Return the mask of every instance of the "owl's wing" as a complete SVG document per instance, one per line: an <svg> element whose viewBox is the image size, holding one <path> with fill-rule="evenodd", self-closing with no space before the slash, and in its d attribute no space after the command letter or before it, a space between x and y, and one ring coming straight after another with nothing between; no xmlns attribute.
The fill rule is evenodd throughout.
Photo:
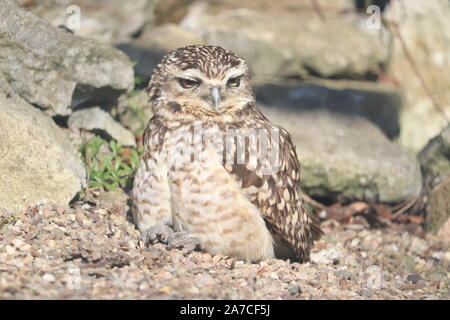
<svg viewBox="0 0 450 320"><path fill-rule="evenodd" d="M225 168L241 183L243 189L253 204L259 208L268 226L269 230L293 250L300 261L308 261L310 248L314 240L318 239L321 235L318 218L312 213L306 210L302 197L300 187L300 167L295 146L288 132L271 124L267 121L262 124L266 129L279 131L277 150L278 164L271 173L264 170L264 163L261 159L261 148L246 148L246 159L244 164L225 164Z"/></svg>
<svg viewBox="0 0 450 320"><path fill-rule="evenodd" d="M167 130L167 128L155 115L148 123L144 131L143 139L145 150L142 156L141 164L136 173L131 195L132 205L131 210L133 215L133 219L141 232L159 224L164 224L173 225L171 210L171 193L167 176L166 159L162 151Z"/></svg>

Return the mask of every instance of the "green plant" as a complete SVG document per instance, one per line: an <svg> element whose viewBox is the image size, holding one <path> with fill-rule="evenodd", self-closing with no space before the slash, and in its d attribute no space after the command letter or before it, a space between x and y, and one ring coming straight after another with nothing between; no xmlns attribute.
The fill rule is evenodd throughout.
<svg viewBox="0 0 450 320"><path fill-rule="evenodd" d="M126 117L130 117L133 124L138 124L133 129L134 133L139 136L142 135L148 119L147 111L150 107L147 102L147 95L141 90L136 89L127 93L127 109L124 113Z"/></svg>
<svg viewBox="0 0 450 320"><path fill-rule="evenodd" d="M133 117L134 118L138 120L136 122L140 123L138 128L133 131L137 135L142 135L147 122L148 121L145 112L143 108L136 105L135 103L131 102L129 106L129 111Z"/></svg>
<svg viewBox="0 0 450 320"><path fill-rule="evenodd" d="M132 90L127 92L126 94L128 98L132 98L138 94L139 92L139 90L135 89Z"/></svg>
<svg viewBox="0 0 450 320"><path fill-rule="evenodd" d="M80 152L82 153L84 162L85 162L88 174L88 184L89 188L96 188L105 189L109 191L114 190L119 187L126 189L131 189L134 174L139 165L140 157L142 153L142 147L138 148L125 148L118 142L112 139L109 143L97 135L96 137L88 141L80 147Z"/></svg>
<svg viewBox="0 0 450 320"><path fill-rule="evenodd" d="M139 85L143 83L144 83L145 79L146 81L145 77L137 75L137 76L134 77L134 83L135 85Z"/></svg>
<svg viewBox="0 0 450 320"><path fill-rule="evenodd" d="M0 229L7 224L12 224L19 220L19 217L17 216L11 216L7 217L0 217Z"/></svg>
<svg viewBox="0 0 450 320"><path fill-rule="evenodd" d="M134 80L134 84L137 85L138 85L144 82L145 81L145 77L139 75L135 75ZM135 60L132 61L132 66L135 67L139 64L139 61Z"/></svg>

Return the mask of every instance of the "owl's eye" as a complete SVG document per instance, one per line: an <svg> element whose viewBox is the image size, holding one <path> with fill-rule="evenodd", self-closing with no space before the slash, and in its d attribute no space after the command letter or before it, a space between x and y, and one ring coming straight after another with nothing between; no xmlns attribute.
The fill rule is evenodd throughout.
<svg viewBox="0 0 450 320"><path fill-rule="evenodd" d="M240 83L240 81L241 77L239 75L238 77L234 77L229 79L227 82L227 86L234 87L239 87Z"/></svg>
<svg viewBox="0 0 450 320"><path fill-rule="evenodd" d="M199 80L187 79L183 78L179 78L178 81L181 87L185 89L190 89L194 87L199 85L200 81Z"/></svg>

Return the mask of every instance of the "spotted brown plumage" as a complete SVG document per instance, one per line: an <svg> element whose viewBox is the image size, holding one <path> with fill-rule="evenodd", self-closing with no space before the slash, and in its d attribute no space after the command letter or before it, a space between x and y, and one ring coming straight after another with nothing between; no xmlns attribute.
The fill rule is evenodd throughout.
<svg viewBox="0 0 450 320"><path fill-rule="evenodd" d="M285 130L274 125L257 109L246 62L229 51L215 46L188 46L174 51L166 56L154 71L147 90L154 115L147 125L144 134L144 153L141 165L136 175L133 191L133 217L139 229L144 233L158 225L166 225L196 238L203 249L209 252L254 261L278 256L307 262L312 242L322 234L315 216L307 211L303 203L300 187L300 169L295 147L290 136Z"/></svg>
<svg viewBox="0 0 450 320"><path fill-rule="evenodd" d="M308 212L304 205L300 188L300 167L295 146L288 132L283 129L272 124L264 117L256 113L250 126L252 128L259 128L269 131L277 130L280 135L280 148L278 156L278 170L272 174L263 174L260 161L256 162L256 168L249 168L248 164L251 160L247 159L246 164L225 164L225 168L240 182L243 190L249 198L260 210L268 227L280 242L276 244L285 248L279 248L285 252L292 251L291 255L287 252L286 256L292 258L292 254L301 261L308 261L310 248L314 240L318 239L322 233L319 227L318 220L316 216ZM246 122L238 122L233 125L241 129L246 126ZM252 155L247 153L246 157L260 157L259 150Z"/></svg>

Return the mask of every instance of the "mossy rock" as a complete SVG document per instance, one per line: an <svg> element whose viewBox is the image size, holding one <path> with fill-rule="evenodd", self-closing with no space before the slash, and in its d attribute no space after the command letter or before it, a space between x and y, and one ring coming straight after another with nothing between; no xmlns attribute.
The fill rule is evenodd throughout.
<svg viewBox="0 0 450 320"><path fill-rule="evenodd" d="M450 178L445 181L433 189L429 196L427 210L427 217L426 221L427 225L427 231L431 233L436 235L440 233L444 236L450 239L450 234L445 235L440 232L442 228L448 221L450 217Z"/></svg>
<svg viewBox="0 0 450 320"><path fill-rule="evenodd" d="M442 182L450 176L450 125L438 135L430 141L424 149L420 152L419 156L419 160L423 169L424 175L430 178L434 185Z"/></svg>

